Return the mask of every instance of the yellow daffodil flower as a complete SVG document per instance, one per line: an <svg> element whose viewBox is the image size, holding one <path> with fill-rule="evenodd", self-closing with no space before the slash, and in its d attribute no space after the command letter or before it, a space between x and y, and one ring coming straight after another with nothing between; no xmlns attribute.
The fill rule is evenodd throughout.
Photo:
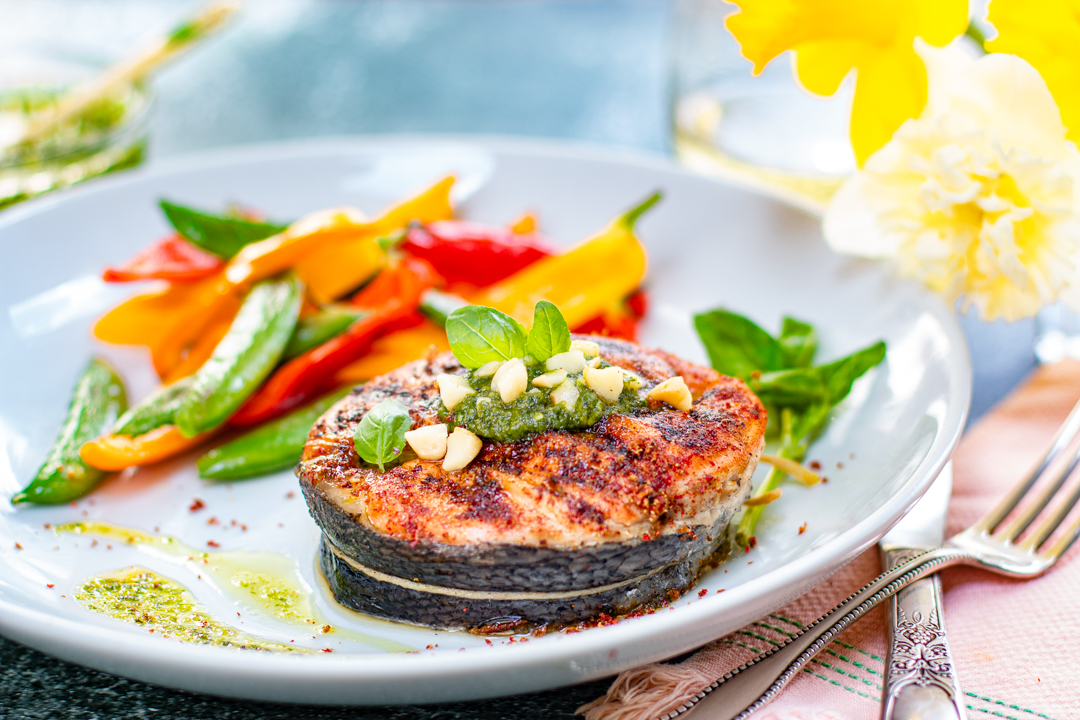
<svg viewBox="0 0 1080 720"><path fill-rule="evenodd" d="M998 37L985 45L991 52L1012 53L1026 60L1040 72L1059 106L1070 140L1080 141L1080 5L1074 0L1044 0L1036 5L1024 0L991 0L988 18L998 31Z"/></svg>
<svg viewBox="0 0 1080 720"><path fill-rule="evenodd" d="M730 0L742 10L727 17L726 26L741 46L743 55L754 63L754 74L760 73L768 62L788 49L793 51L794 74L808 91L821 95L832 95L853 68L858 70L850 123L850 139L859 165L886 143L905 120L919 116L926 102L926 71L912 44L916 36L935 46L944 46L964 32L968 24L968 6L966 0L799 0Z"/></svg>
<svg viewBox="0 0 1080 720"><path fill-rule="evenodd" d="M829 245L843 253L894 260L901 274L918 279L953 303L962 296L965 308L976 306L985 319L1014 319L1033 314L1042 306L1059 299L1080 310L1080 151L1067 137L1058 108L1042 77L1029 63L1013 55L990 54L977 60L919 45L930 75L929 101L920 118L906 121L889 141L835 195L825 215L824 230Z"/></svg>

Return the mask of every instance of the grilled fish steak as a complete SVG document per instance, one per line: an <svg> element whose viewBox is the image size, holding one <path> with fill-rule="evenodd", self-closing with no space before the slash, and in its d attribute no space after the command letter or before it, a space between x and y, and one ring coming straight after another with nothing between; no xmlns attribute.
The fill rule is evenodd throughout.
<svg viewBox="0 0 1080 720"><path fill-rule="evenodd" d="M325 534L319 562L339 602L377 616L448 629L478 629L570 624L605 614L618 615L676 596L688 588L718 550L731 517L750 493L750 480L765 438L766 410L743 383L669 354L623 341L591 336L605 361L640 375L650 387L680 374L696 399L689 413L659 403L634 415L610 414L585 431L549 430L513 443L488 442L469 466L454 473L405 453L400 463L381 472L359 460L352 437L365 412L390 397L408 407L415 427L442 422L436 376L441 373L462 374L462 366L448 353L417 360L359 387L329 410L312 428L297 472L312 515Z"/></svg>

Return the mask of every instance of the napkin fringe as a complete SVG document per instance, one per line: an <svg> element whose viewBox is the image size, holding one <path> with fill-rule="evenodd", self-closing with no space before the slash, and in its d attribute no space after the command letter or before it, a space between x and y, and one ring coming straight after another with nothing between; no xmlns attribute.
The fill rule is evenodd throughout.
<svg viewBox="0 0 1080 720"><path fill-rule="evenodd" d="M652 664L622 672L612 684L605 695L577 709L576 714L583 714L586 720L641 720L645 718L658 718L668 712L677 709L683 702L711 683L713 679L707 670L685 662L678 665Z"/></svg>

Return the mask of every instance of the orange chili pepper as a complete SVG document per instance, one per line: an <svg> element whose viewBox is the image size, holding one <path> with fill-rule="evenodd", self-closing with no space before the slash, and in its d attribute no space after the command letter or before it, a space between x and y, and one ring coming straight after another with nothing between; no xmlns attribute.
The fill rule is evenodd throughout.
<svg viewBox="0 0 1080 720"><path fill-rule="evenodd" d="M341 385L368 380L396 369L406 363L422 357L433 346L440 352L449 351L449 345L444 329L425 319L423 323L376 339L372 344L370 349L363 357L340 370L335 377L333 384Z"/></svg>
<svg viewBox="0 0 1080 720"><path fill-rule="evenodd" d="M171 457L198 445L211 434L207 433L190 438L185 437L175 425L165 425L138 436L106 435L85 443L80 450L80 455L87 464L104 471L119 471L129 467L149 465Z"/></svg>
<svg viewBox="0 0 1080 720"><path fill-rule="evenodd" d="M455 178L447 177L417 195L385 211L382 216L374 220L353 239L325 244L315 249L295 265L296 274L305 282L308 292L317 302L324 303L340 297L369 279L385 264L386 256L375 240L413 222L428 223L452 218L453 212L449 197Z"/></svg>

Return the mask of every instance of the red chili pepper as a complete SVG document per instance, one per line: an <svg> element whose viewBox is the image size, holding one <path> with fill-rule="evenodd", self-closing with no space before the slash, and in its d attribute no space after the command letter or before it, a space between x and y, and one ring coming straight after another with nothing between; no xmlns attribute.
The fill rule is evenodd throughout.
<svg viewBox="0 0 1080 720"><path fill-rule="evenodd" d="M441 278L429 262L418 258L404 258L401 262L380 272L370 283L355 294L349 301L352 305L367 308L377 308L388 302L396 300L413 307L419 307L420 297L424 291L441 283Z"/></svg>
<svg viewBox="0 0 1080 720"><path fill-rule="evenodd" d="M644 291L639 289L629 297L616 308L590 320L574 329L575 333L600 335L636 341L637 337L637 323L644 315L647 309L647 297Z"/></svg>
<svg viewBox="0 0 1080 720"><path fill-rule="evenodd" d="M557 250L536 233L517 234L509 229L459 221L450 220L412 226L407 229L402 249L415 257L427 260L450 283L466 283L482 288L504 279L543 257L557 254Z"/></svg>
<svg viewBox="0 0 1080 720"><path fill-rule="evenodd" d="M367 353L376 339L389 333L417 325L424 320L417 310L421 293L436 284L439 279L427 262L417 259L408 259L384 271L351 301L371 311L359 319L341 334L283 364L245 403L230 419L230 424L242 427L258 424L283 414L315 398L335 384L334 377L338 372Z"/></svg>
<svg viewBox="0 0 1080 720"><path fill-rule="evenodd" d="M424 319L416 311L395 302L373 311L356 322L342 334L282 365L245 403L230 419L230 425L242 427L256 425L283 414L315 398L334 384L333 378L336 373L366 353L377 338L388 333L418 324Z"/></svg>
<svg viewBox="0 0 1080 720"><path fill-rule="evenodd" d="M199 248L179 235L173 235L143 250L119 267L106 269L101 277L107 282L126 282L150 279L160 279L172 281L191 281L201 279L212 274L223 266L223 261L218 257Z"/></svg>

